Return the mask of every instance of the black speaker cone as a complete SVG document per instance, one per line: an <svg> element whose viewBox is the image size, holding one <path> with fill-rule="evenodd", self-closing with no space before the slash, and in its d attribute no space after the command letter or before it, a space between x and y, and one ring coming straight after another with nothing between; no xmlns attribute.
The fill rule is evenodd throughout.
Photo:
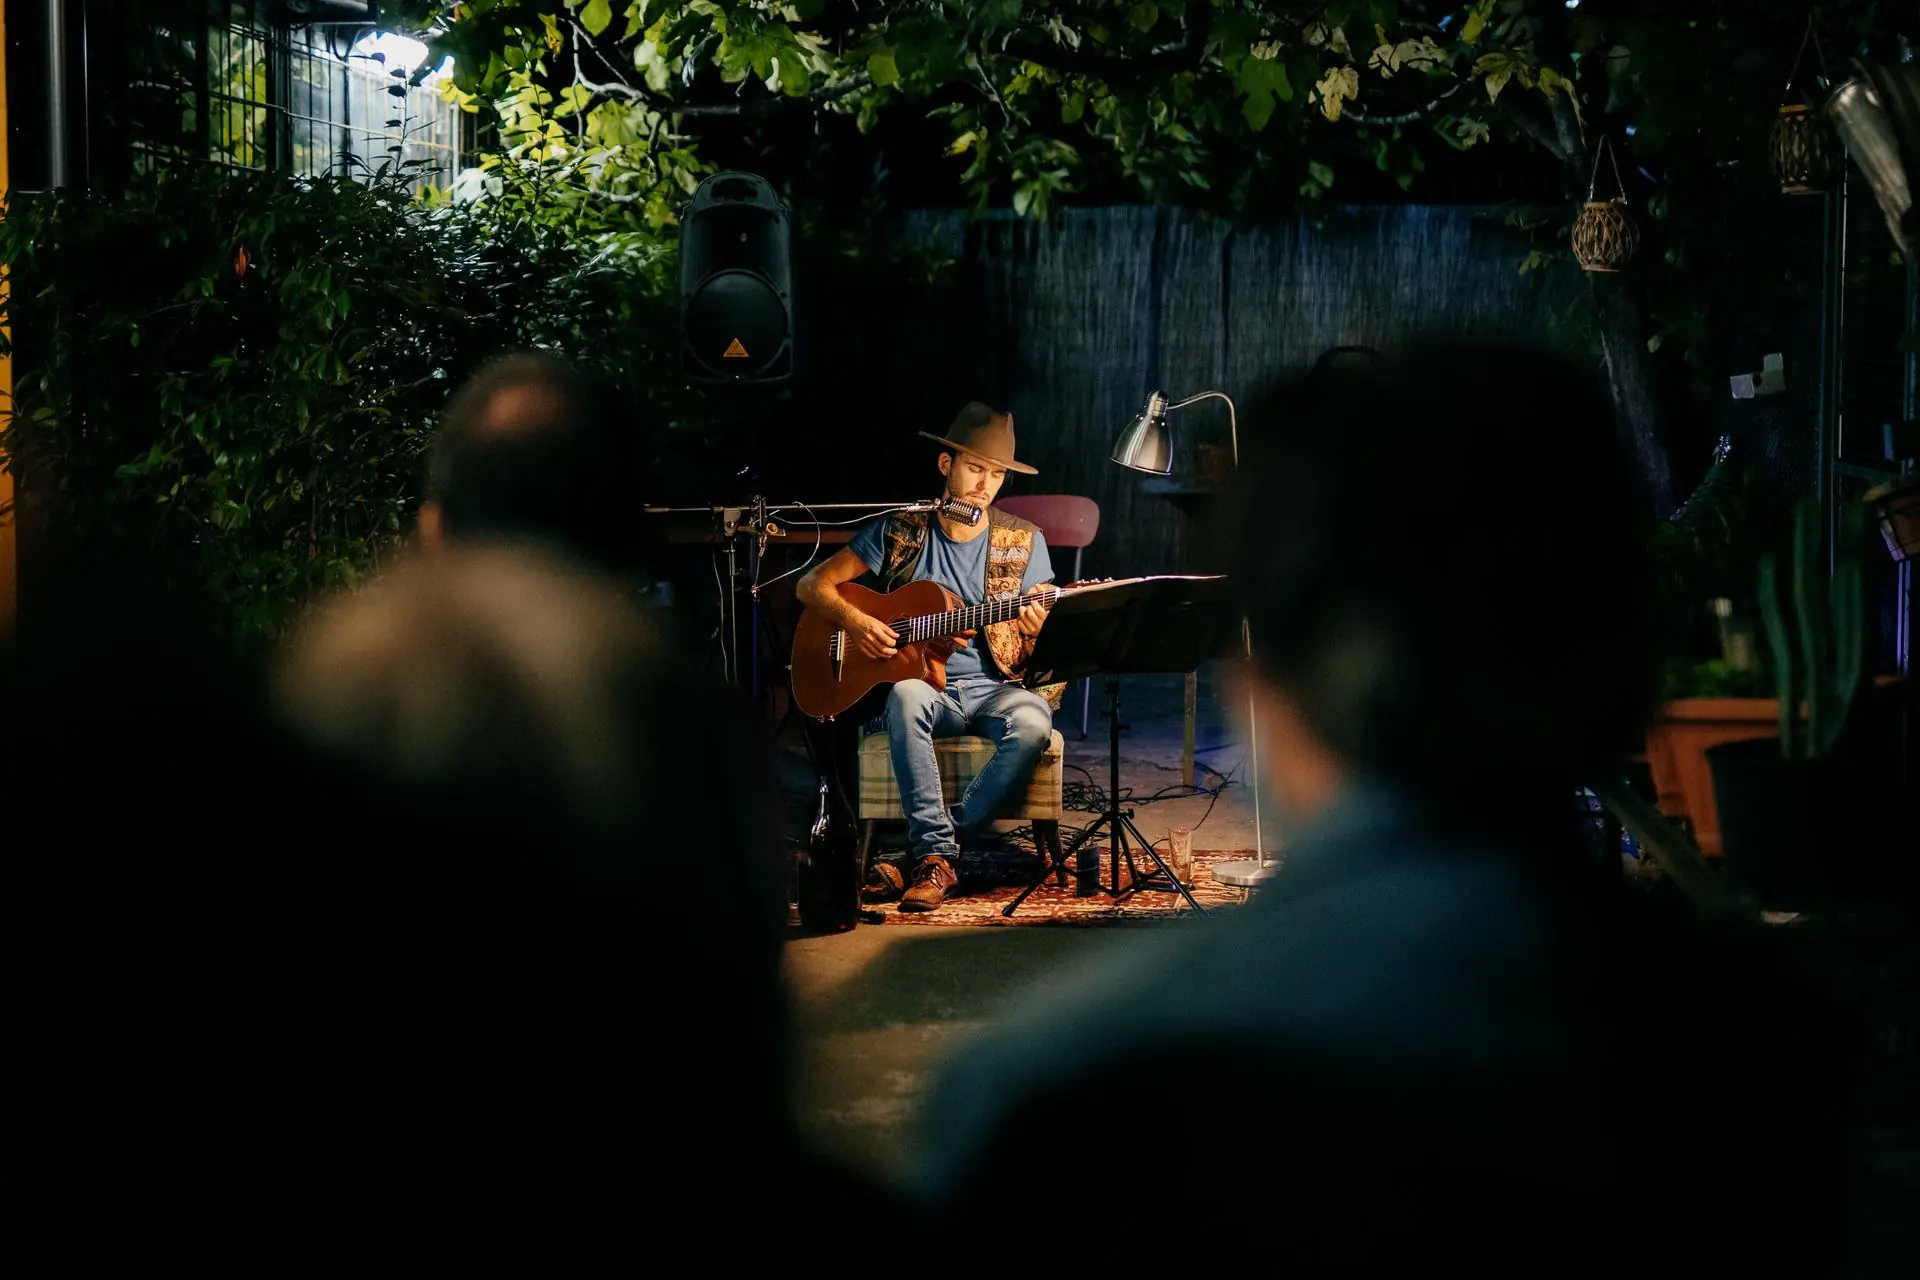
<svg viewBox="0 0 1920 1280"><path fill-rule="evenodd" d="M765 278L747 271L721 271L709 277L697 287L685 310L684 331L691 355L705 368L722 377L753 376L770 366L783 352L790 334L784 300Z"/></svg>

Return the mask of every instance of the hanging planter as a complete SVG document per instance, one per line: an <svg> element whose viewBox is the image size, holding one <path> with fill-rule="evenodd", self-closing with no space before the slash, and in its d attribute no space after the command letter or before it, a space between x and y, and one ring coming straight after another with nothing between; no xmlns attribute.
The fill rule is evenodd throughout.
<svg viewBox="0 0 1920 1280"><path fill-rule="evenodd" d="M1627 202L1609 140L1603 136L1596 154L1588 200L1574 222L1571 234L1571 247L1582 269L1589 271L1618 271L1632 259L1639 243L1639 230L1626 210ZM1595 188L1602 150L1612 163L1618 195L1610 199L1595 199Z"/></svg>
<svg viewBox="0 0 1920 1280"><path fill-rule="evenodd" d="M1824 191L1834 175L1838 153L1837 144L1823 117L1803 100L1795 100L1794 86L1807 43L1811 39L1824 74L1824 58L1810 17L1773 124L1769 142L1770 165L1783 194L1795 195L1818 194Z"/></svg>

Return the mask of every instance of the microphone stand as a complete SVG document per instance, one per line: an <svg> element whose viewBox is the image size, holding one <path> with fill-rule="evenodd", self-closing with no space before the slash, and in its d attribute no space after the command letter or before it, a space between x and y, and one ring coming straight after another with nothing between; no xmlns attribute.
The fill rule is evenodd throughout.
<svg viewBox="0 0 1920 1280"><path fill-rule="evenodd" d="M725 546L727 568L720 603L722 613L720 642L726 682L742 688L738 648L738 599L741 583L738 538L743 535L751 537L748 573L750 632L754 638L753 665L750 682L744 686L756 700L761 693L758 666L761 617L759 572L769 538L785 536L790 528L820 528L839 522L790 518L787 513L801 511L812 517L815 512L863 512L869 516L899 513L942 513L951 506L946 500L870 503L771 503L763 496L756 494L737 506L644 506L641 513L651 515L699 514L716 516ZM985 515L981 509L968 507L976 524Z"/></svg>

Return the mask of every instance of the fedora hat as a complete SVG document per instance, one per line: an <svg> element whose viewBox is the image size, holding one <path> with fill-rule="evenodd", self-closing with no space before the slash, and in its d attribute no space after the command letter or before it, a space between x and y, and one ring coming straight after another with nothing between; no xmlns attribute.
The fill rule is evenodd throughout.
<svg viewBox="0 0 1920 1280"><path fill-rule="evenodd" d="M958 452L968 453L1000 464L1011 470L1030 475L1038 475L1036 468L1015 460L1015 440L1012 414L998 412L982 402L975 401L968 404L960 411L946 437L922 430L918 434Z"/></svg>

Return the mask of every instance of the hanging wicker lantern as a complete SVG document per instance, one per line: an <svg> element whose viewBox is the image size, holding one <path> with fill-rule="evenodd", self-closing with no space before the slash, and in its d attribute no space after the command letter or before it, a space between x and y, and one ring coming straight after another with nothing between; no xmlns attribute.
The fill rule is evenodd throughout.
<svg viewBox="0 0 1920 1280"><path fill-rule="evenodd" d="M1625 192L1609 140L1603 135L1597 148L1588 200L1574 221L1571 232L1571 247L1580 266L1587 271L1618 271L1631 260L1639 245L1639 230L1627 212ZM1595 199L1595 190L1602 153L1611 161L1618 195L1610 199Z"/></svg>
<svg viewBox="0 0 1920 1280"><path fill-rule="evenodd" d="M1825 61L1811 12L1792 66L1769 138L1770 165L1784 195L1818 194L1825 190L1838 166L1839 148L1824 119L1794 89L1807 46L1811 41L1820 67L1819 78L1825 79Z"/></svg>
<svg viewBox="0 0 1920 1280"><path fill-rule="evenodd" d="M1587 201L1572 227L1571 246L1580 266L1587 271L1617 271L1627 264L1638 247L1639 233L1622 200Z"/></svg>
<svg viewBox="0 0 1920 1280"><path fill-rule="evenodd" d="M1793 195L1818 194L1824 190L1833 173L1833 144L1821 118L1805 104L1790 103L1780 106L1770 139L1770 162L1783 194Z"/></svg>
<svg viewBox="0 0 1920 1280"><path fill-rule="evenodd" d="M1874 513L1889 551L1897 563L1920 560L1920 474L1888 482L1875 487L1864 494L1862 499Z"/></svg>

